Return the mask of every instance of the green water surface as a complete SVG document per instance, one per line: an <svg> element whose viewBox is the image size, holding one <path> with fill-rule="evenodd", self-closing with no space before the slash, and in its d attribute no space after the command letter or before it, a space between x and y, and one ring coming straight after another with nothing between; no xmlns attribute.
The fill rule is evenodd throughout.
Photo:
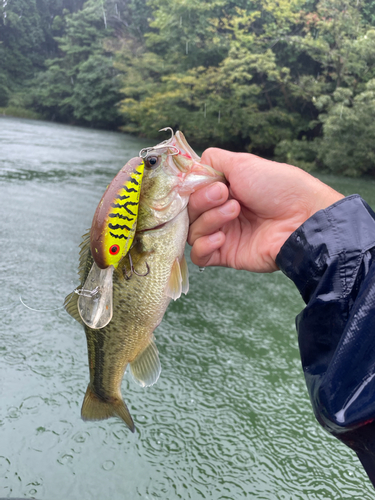
<svg viewBox="0 0 375 500"><path fill-rule="evenodd" d="M219 268L209 268L202 274L189 260L190 293L170 305L156 335L162 366L161 377L155 386L144 389L135 384L128 373L124 378L122 391L138 429L133 435L119 419L85 423L80 418L80 409L88 380L86 342L83 330L61 307L64 297L78 285L77 268L80 237L89 228L97 204L106 186L128 159L153 142L119 134L14 118L0 118L0 422L0 497L30 497L42 500L134 500L138 499L287 500L371 500L375 494L354 453L321 429L313 417L300 364L294 319L304 305L293 284L279 272L271 275L259 275ZM346 194L359 193L375 207L375 182L324 177L325 181Z"/></svg>

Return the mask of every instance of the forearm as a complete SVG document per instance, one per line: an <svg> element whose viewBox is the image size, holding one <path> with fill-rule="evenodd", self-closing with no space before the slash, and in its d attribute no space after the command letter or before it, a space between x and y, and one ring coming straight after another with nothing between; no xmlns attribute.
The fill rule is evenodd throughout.
<svg viewBox="0 0 375 500"><path fill-rule="evenodd" d="M315 414L322 425L335 434L342 432L375 417L375 397L371 399L370 395L375 393L375 362L375 342L371 341L375 333L375 268L373 264L375 253L375 215L367 204L358 196L351 196L340 201L325 210L319 211L294 232L281 249L276 261L281 270L295 283L307 305L297 318L297 329L302 363L307 385Z"/></svg>

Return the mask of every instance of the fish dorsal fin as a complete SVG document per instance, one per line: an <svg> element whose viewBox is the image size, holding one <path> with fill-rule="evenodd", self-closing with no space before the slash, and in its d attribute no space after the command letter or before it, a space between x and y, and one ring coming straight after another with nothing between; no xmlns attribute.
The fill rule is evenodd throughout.
<svg viewBox="0 0 375 500"><path fill-rule="evenodd" d="M65 309L69 315L70 315L77 321L81 324L84 325L78 310L78 296L74 291L68 295L65 299L64 304Z"/></svg>
<svg viewBox="0 0 375 500"><path fill-rule="evenodd" d="M184 254L182 258L180 261L180 268L182 280L182 293L187 294L189 289L189 274L187 262L185 257Z"/></svg>
<svg viewBox="0 0 375 500"><path fill-rule="evenodd" d="M79 265L78 272L80 279L81 283L83 283L87 277L87 273L88 271L86 270L88 258L91 252L90 249L90 230L87 231L82 237L82 241L80 245L79 261Z"/></svg>
<svg viewBox="0 0 375 500"><path fill-rule="evenodd" d="M143 387L147 387L156 383L160 375L161 367L158 351L154 341L154 336L152 336L144 350L138 355L134 361L130 363L131 374L136 382Z"/></svg>

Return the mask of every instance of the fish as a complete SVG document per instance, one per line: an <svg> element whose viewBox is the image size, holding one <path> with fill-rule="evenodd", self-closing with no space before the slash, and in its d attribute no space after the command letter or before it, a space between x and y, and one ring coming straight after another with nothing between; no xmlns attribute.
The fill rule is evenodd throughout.
<svg viewBox="0 0 375 500"><path fill-rule="evenodd" d="M181 131L171 130L171 138L152 147L142 149L138 157L132 158L125 167L129 170L137 169L144 163L144 171L140 193L137 222L133 242L128 252L113 271L113 316L105 328L93 329L85 323L79 313L78 302L90 272L94 263L92 240L101 237L99 228L93 228L84 236L81 245L79 271L81 286L66 297L65 306L68 313L84 326L87 341L90 378L81 410L82 420L101 420L116 416L123 420L131 431L135 431L134 422L121 394L121 384L127 365L135 381L144 388L155 384L160 376L161 368L158 350L155 342L154 331L161 322L170 301L178 299L182 293L187 294L189 287L188 267L184 255L189 225L187 207L190 194L196 190L217 181L225 182L223 174L200 162L200 158L189 145ZM98 288L105 287L105 283L100 278L97 282Z"/></svg>

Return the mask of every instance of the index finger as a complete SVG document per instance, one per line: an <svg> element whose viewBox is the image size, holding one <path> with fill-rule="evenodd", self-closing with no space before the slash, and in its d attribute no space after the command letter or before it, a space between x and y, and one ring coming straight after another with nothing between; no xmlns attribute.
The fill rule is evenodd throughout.
<svg viewBox="0 0 375 500"><path fill-rule="evenodd" d="M192 223L203 213L211 209L223 204L228 198L228 188L224 183L216 182L208 186L200 189L191 195L188 206L188 211L190 223Z"/></svg>

